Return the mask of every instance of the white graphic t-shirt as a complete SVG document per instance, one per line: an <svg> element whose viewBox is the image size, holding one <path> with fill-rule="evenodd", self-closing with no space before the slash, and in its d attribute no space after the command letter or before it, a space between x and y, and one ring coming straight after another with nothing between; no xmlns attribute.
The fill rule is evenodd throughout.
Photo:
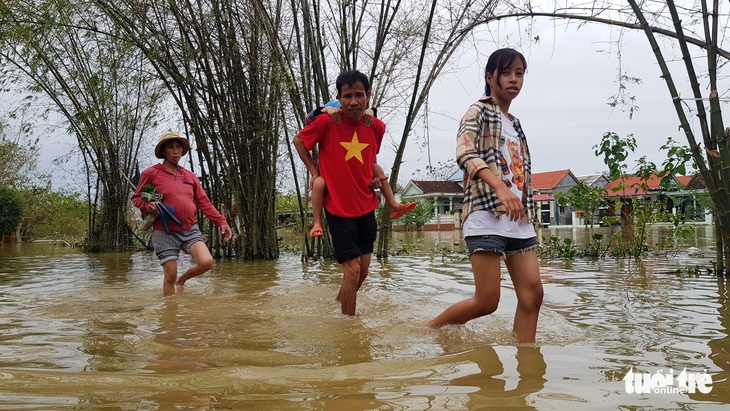
<svg viewBox="0 0 730 411"><path fill-rule="evenodd" d="M501 129L500 149L501 179L519 198L523 199L524 173L522 153L522 145L512 120L508 117L501 113L502 131ZM492 211L480 210L470 214L463 226L463 237L485 235L498 235L506 237L524 239L536 236L532 223L525 216L517 221L511 221L506 216L496 217Z"/></svg>

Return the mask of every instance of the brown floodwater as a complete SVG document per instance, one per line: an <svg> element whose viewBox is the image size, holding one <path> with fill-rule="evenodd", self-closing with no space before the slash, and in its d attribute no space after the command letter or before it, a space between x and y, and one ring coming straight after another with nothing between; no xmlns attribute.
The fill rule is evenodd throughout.
<svg viewBox="0 0 730 411"><path fill-rule="evenodd" d="M219 261L211 272L188 282L186 295L162 298L162 272L153 254L146 252L93 255L47 244L0 244L0 409L29 410L475 410L479 409L592 410L641 409L726 410L730 401L730 286L707 271L713 256L708 228L700 227L688 244L706 252L704 256L682 249L679 253L652 255L641 262L617 259L540 261L546 296L534 344L518 344L510 335L516 300L508 274L503 272L502 301L495 314L463 325L433 330L419 325L473 292L473 280L458 232L396 233L392 249L402 254L372 264L371 274L358 296L358 316L345 318L334 300L342 273L334 262L301 262L297 254L283 254L279 260L262 262ZM655 377L655 390L638 394L625 378L630 373ZM678 390L681 371L698 381L708 375L712 382L693 392ZM562 236L584 236L580 229L555 232ZM183 269L192 265L187 255L180 260Z"/></svg>

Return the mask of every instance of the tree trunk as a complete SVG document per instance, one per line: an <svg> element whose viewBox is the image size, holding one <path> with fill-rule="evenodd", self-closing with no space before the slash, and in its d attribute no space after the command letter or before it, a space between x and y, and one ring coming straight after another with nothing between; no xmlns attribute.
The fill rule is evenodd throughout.
<svg viewBox="0 0 730 411"><path fill-rule="evenodd" d="M279 255L276 230L275 211L278 141L281 122L279 116L283 87L278 67L272 63L271 48L262 29L266 17L251 2L193 0L181 3L134 1L117 2L97 0L103 9L146 56L164 81L180 110L187 133L195 143L203 186L215 207L232 210L230 223L237 235L233 246L222 245L218 242L211 243L215 255L222 256L233 254L244 259L276 259ZM210 227L210 238L218 238L218 230Z"/></svg>
<svg viewBox="0 0 730 411"><path fill-rule="evenodd" d="M715 206L716 217L720 229L716 230L717 243L721 246L723 251L718 253L718 271L726 275L730 273L725 267L727 262L726 258L730 253L730 243L722 240L727 239L730 228L730 192L726 182L730 180L730 153L722 122L716 84L711 84L710 102L712 111L711 128L707 124L704 105L698 81L683 32L681 19L672 0L668 0L667 4L674 26L694 95L707 156L706 160L695 140L693 132L685 115L682 103L655 37L640 8L634 0L628 0L651 45L675 104L675 108L695 159ZM712 32L708 28L705 32L707 38L705 43L711 45L707 50L711 83L716 81L716 66L715 62L717 58L716 37L712 37ZM706 2L702 0L702 8L706 10ZM709 22L705 21L706 29ZM716 12L713 17L718 18Z"/></svg>
<svg viewBox="0 0 730 411"><path fill-rule="evenodd" d="M1 11L8 30L0 41L0 52L22 72L23 79L33 91L41 90L51 102L52 108L66 119L69 132L76 137L86 168L88 201L90 205L89 231L86 241L89 250L127 250L131 245L129 229L126 219L130 187L124 179L134 172L142 136L151 128L161 96L157 81L148 75L148 69L140 57L114 29L108 20L101 18L97 9L88 3L70 2L52 3L19 0L13 3L5 2ZM97 199L101 201L101 206L96 209Z"/></svg>

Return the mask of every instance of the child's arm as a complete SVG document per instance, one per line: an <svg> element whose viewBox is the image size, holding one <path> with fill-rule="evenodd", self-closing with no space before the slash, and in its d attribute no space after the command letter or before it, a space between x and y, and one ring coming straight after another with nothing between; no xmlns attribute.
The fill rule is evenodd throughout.
<svg viewBox="0 0 730 411"><path fill-rule="evenodd" d="M314 121L315 118L323 113L322 111L322 107L317 107L319 108L316 108L310 112L305 116L305 125L307 125Z"/></svg>
<svg viewBox="0 0 730 411"><path fill-rule="evenodd" d="M307 124L313 122L316 117L322 114L329 114L335 123L340 124L342 123L341 116L342 110L331 106L325 106L323 107L319 107L308 113L305 119ZM364 125L368 127L372 126L374 120L377 116L377 109L371 108L367 108L363 114L364 121Z"/></svg>
<svg viewBox="0 0 730 411"><path fill-rule="evenodd" d="M341 109L329 106L324 106L326 107L321 108L321 112L327 114L329 114L332 119L335 123L339 124L342 122L341 118L341 114L342 110Z"/></svg>
<svg viewBox="0 0 730 411"><path fill-rule="evenodd" d="M364 111L363 115L364 121L364 125L368 127L371 127L374 121L375 115L375 110L370 108L368 108Z"/></svg>
<svg viewBox="0 0 730 411"><path fill-rule="evenodd" d="M305 119L305 123L309 124L314 121L314 119L320 115L325 114L329 114L337 125L338 124L341 123L341 109L336 108L331 106L323 106L314 109L306 115Z"/></svg>
<svg viewBox="0 0 730 411"><path fill-rule="evenodd" d="M321 110L322 113L325 113L330 115L335 123L339 124L342 122L341 117L342 109L338 109L333 107L323 107ZM370 128L373 124L375 115L374 109L368 108L363 112L364 125Z"/></svg>

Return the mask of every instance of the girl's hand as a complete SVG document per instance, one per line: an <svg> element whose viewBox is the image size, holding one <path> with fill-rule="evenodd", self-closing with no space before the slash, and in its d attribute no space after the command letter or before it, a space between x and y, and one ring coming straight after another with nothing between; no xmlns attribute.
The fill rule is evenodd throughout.
<svg viewBox="0 0 730 411"><path fill-rule="evenodd" d="M497 196L505 208L506 216L512 221L517 221L525 215L526 210L520 198L513 193L514 192L505 185L495 190Z"/></svg>

